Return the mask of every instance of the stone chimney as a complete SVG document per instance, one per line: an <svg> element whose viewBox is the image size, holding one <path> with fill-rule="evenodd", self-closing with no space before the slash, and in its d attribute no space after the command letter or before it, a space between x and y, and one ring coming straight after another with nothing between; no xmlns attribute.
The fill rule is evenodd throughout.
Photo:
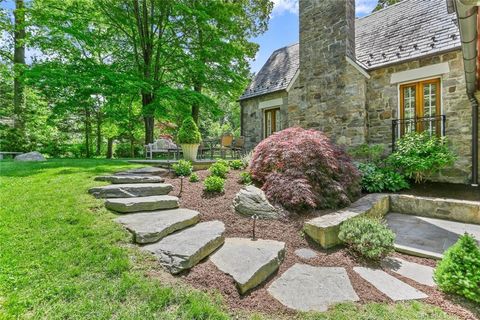
<svg viewBox="0 0 480 320"><path fill-rule="evenodd" d="M366 135L365 108L365 97L366 85L365 78L350 63L355 60L355 0L299 0L300 38L300 70L299 79L302 92L299 105L299 115L293 117L300 126L322 130L338 143L349 146L364 143ZM347 57L351 59L347 62Z"/></svg>

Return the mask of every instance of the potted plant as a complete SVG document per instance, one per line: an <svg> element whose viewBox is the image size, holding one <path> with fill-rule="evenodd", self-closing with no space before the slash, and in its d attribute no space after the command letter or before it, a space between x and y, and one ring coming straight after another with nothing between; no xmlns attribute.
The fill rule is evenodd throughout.
<svg viewBox="0 0 480 320"><path fill-rule="evenodd" d="M177 137L178 142L181 146L183 153L185 159L191 161L195 161L197 156L198 148L201 142L201 135L199 130L195 122L191 116L188 116L183 122L178 132Z"/></svg>

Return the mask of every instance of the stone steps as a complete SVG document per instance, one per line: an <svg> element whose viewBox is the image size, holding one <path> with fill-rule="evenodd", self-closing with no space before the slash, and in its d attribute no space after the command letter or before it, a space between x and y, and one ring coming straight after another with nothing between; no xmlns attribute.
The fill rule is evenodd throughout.
<svg viewBox="0 0 480 320"><path fill-rule="evenodd" d="M115 175L148 175L159 176L163 176L167 175L169 171L167 169L155 167L142 167L144 168L140 168L132 169L115 173Z"/></svg>
<svg viewBox="0 0 480 320"><path fill-rule="evenodd" d="M161 183L142 183L138 184L114 184L105 186L97 187L90 188L88 192L97 198L121 198L138 197L142 197L160 195L165 195L173 190L173 186L169 184Z"/></svg>
<svg viewBox="0 0 480 320"><path fill-rule="evenodd" d="M94 181L104 181L109 182L113 184L122 184L143 183L162 183L166 180L163 180L165 179L158 176L144 175L111 175L109 176L101 176L95 177Z"/></svg>
<svg viewBox="0 0 480 320"><path fill-rule="evenodd" d="M215 253L210 258L217 268L226 273L232 276L240 293L243 294L262 283L273 273L278 269L284 258L285 252L285 243L272 240L255 240L240 238L227 238L223 246Z"/></svg>
<svg viewBox="0 0 480 320"><path fill-rule="evenodd" d="M118 213L131 213L145 211L149 211L169 209L173 209L178 208L179 204L179 200L176 196L163 195L158 196L141 197L123 198L113 198L105 200L105 205L107 209L114 211Z"/></svg>
<svg viewBox="0 0 480 320"><path fill-rule="evenodd" d="M114 220L123 225L133 234L135 242L139 244L146 244L156 242L168 235L176 231L184 229L197 223L200 218L199 212L188 209L179 208L179 209L144 212L124 215Z"/></svg>
<svg viewBox="0 0 480 320"><path fill-rule="evenodd" d="M423 299L428 297L427 295L385 272L382 270L363 267L355 267L352 269L364 279L375 287L384 294L394 301Z"/></svg>
<svg viewBox="0 0 480 320"><path fill-rule="evenodd" d="M162 265L171 273L176 274L191 268L208 256L224 243L224 237L225 227L223 223L219 221L204 222L169 235L155 243L144 246L143 249L153 253L159 260Z"/></svg>

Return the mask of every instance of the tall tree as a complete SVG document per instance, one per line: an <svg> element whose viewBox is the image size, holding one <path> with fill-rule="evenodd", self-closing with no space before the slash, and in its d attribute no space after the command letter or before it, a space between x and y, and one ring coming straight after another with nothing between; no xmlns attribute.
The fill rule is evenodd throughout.
<svg viewBox="0 0 480 320"><path fill-rule="evenodd" d="M377 6L374 8L373 12L383 9L389 6L397 3L403 0L378 0Z"/></svg>
<svg viewBox="0 0 480 320"><path fill-rule="evenodd" d="M14 54L13 58L14 66L14 103L15 127L22 131L23 127L23 123L22 119L25 102L25 95L22 77L25 66L25 40L26 36L25 17L25 5L23 0L16 0L15 3L16 6L14 12Z"/></svg>

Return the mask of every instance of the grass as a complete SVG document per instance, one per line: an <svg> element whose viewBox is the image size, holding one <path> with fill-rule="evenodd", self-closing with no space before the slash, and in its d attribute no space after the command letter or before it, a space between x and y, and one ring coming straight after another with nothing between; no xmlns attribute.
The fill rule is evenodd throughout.
<svg viewBox="0 0 480 320"><path fill-rule="evenodd" d="M93 181L93 177L131 167L122 161L92 160L50 160L44 163L19 163L11 161L0 161L0 319L209 319L228 319L237 317L228 313L218 297L190 289L168 286L155 279L147 277L146 273L152 265L152 259L129 245L130 239L128 233L112 221L113 214L104 209L103 202L88 195L87 189L99 183ZM360 306L350 304L337 306L329 313L298 315L305 319L405 319L404 314L410 319L451 319L436 308L419 303L393 305L375 304ZM255 314L242 314L240 318L262 319L273 318Z"/></svg>

